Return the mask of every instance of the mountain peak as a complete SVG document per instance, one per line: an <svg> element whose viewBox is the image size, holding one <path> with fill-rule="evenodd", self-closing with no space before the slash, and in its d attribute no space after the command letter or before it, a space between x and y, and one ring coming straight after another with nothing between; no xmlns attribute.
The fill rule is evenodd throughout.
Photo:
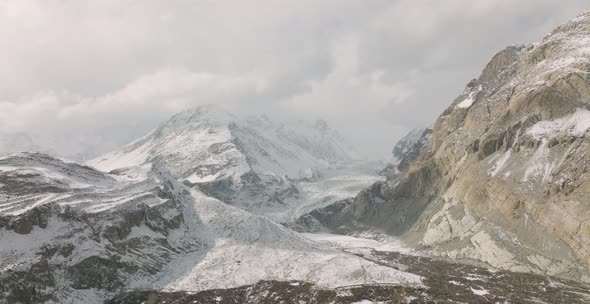
<svg viewBox="0 0 590 304"><path fill-rule="evenodd" d="M208 105L203 105L183 111L175 115L168 121L164 124L172 124L176 126L195 124L204 124L225 125L238 120L237 116L231 113L221 106L212 104L206 104Z"/></svg>
<svg viewBox="0 0 590 304"><path fill-rule="evenodd" d="M205 183L229 179L238 184L242 182L242 177L252 173L281 177L299 178L301 173L309 169L328 166L331 162L350 158L348 149L343 146L341 139L331 132L327 133L310 125L297 125L290 126L277 124L265 115L242 119L217 105L203 105L177 114L161 125L155 131L119 150L87 162L103 171L109 171L123 167L150 164L156 160L165 162L175 177L193 183Z"/></svg>

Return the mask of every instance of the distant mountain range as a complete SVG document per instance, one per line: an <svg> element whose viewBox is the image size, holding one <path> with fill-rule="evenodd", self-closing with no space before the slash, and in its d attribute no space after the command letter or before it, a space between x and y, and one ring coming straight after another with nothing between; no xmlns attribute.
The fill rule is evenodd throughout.
<svg viewBox="0 0 590 304"><path fill-rule="evenodd" d="M168 169L174 177L189 185L198 185L202 191L225 202L253 211L271 209L288 204L300 195L299 190L293 182L299 180L308 180L316 178L319 171L346 162L352 161L355 157L354 151L335 130L329 128L323 120L312 124L301 122L295 125L287 125L275 123L266 116L242 118L228 112L219 106L207 105L179 113L161 125L153 132L121 149L86 162L91 166L107 172L118 169L133 166L149 167L156 162Z"/></svg>

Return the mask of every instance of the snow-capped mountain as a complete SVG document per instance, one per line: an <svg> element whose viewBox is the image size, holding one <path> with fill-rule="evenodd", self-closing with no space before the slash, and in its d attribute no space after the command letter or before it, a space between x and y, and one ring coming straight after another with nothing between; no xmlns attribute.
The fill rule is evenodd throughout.
<svg viewBox="0 0 590 304"><path fill-rule="evenodd" d="M107 173L38 153L23 153L0 158L0 279L0 303L226 303L363 303L367 301L438 302L450 299L477 302L488 298L500 303L508 300L523 303L540 300L556 303L583 303L590 295L586 285L560 279L493 271L466 265L461 266L424 257L409 255L412 251L397 240L383 242L346 236L298 234L268 219L221 202L179 182L160 165L126 168ZM515 285L521 292L514 294Z"/></svg>
<svg viewBox="0 0 590 304"><path fill-rule="evenodd" d="M420 276L394 269L307 239L268 219L225 204L177 181L158 162L150 166L124 168L109 173L35 153L22 153L0 158L0 257L0 295L10 303L76 303L100 303L120 292L139 289L196 291L217 288L235 287L264 280L305 280L329 288L348 285L371 283L386 283L410 286L421 286Z"/></svg>
<svg viewBox="0 0 590 304"><path fill-rule="evenodd" d="M150 133L127 146L82 165L39 153L23 152L0 157L0 303L375 303L589 303L590 295L590 216L588 202L590 154L590 11L557 28L539 44L509 47L498 53L437 120L432 129L416 129L396 144L387 180L375 176L376 169L357 161L339 135L323 121L279 124L266 117L240 117L214 106L205 106L179 113ZM8 146L27 147L29 140L16 137ZM449 260L470 261L462 265Z"/></svg>
<svg viewBox="0 0 590 304"><path fill-rule="evenodd" d="M89 161L88 165L107 172L122 167L148 165L156 161L162 163L175 177L188 184L199 185L201 190L224 201L249 209L265 209L287 204L287 200L299 196L299 191L293 183L294 180L311 179L316 177L318 171L352 159L354 155L335 130L330 129L323 120L312 124L301 122L289 126L272 122L267 116L241 118L224 110L218 106L209 105L182 112L174 116L151 133L119 150Z"/></svg>

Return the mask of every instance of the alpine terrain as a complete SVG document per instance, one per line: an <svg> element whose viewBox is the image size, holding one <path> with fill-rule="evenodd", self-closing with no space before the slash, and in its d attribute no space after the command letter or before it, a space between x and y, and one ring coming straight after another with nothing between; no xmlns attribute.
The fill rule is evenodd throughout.
<svg viewBox="0 0 590 304"><path fill-rule="evenodd" d="M590 11L555 29L538 44L510 46L494 56L477 79L472 80L431 127L413 130L395 145L388 163L365 161L324 121L277 122L266 116L239 116L217 105L201 106L180 112L143 137L123 147L81 164L38 152L24 151L38 149L25 137L0 137L0 282L0 303L357 303L590 303L590 157Z"/></svg>
<svg viewBox="0 0 590 304"><path fill-rule="evenodd" d="M319 174L327 169L337 169L343 166L350 166L354 158L354 153L351 147L344 144L340 135L321 120L314 123L298 122L292 127L274 122L265 116L240 118L228 112L218 106L208 105L177 114L148 135L119 150L89 161L89 165L106 172L132 166L148 166L157 161L167 168L174 177L189 186L197 185L200 190L229 204L257 213L281 213L287 207L297 203L304 194L296 182L317 181Z"/></svg>
<svg viewBox="0 0 590 304"><path fill-rule="evenodd" d="M319 220L325 225L359 222L353 229L375 229L401 237L429 255L465 261L478 261L499 269L564 277L590 283L590 207L587 193L590 182L588 173L590 144L587 131L590 127L590 13L586 12L555 29L538 44L510 46L496 54L477 78L469 82L464 90L435 122L431 137L421 136L411 154L411 163L392 168L387 181L377 183L362 192L343 209Z"/></svg>

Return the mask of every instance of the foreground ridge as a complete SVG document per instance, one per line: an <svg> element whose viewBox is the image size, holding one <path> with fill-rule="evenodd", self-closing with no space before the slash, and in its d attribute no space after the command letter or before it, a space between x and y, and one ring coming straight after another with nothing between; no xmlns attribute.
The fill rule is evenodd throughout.
<svg viewBox="0 0 590 304"><path fill-rule="evenodd" d="M387 182L379 182L359 194L349 206L327 217L310 215L323 222L323 226L346 223L357 223L349 230L376 229L400 236L431 254L459 260L478 260L500 269L561 276L590 282L590 208L588 204L590 140L588 134L590 126L590 12L586 12L556 28L539 43L526 46L510 46L496 54L486 66L479 77L468 83L465 89L437 119L427 145L402 172L393 172Z"/></svg>

